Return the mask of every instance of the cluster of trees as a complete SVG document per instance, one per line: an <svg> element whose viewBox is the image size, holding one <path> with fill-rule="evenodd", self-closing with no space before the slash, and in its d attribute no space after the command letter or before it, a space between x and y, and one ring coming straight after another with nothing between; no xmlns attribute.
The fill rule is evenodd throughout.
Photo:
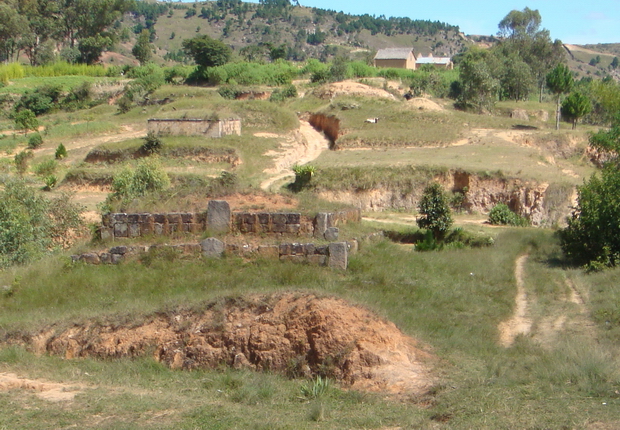
<svg viewBox="0 0 620 430"><path fill-rule="evenodd" d="M135 4L132 0L0 0L0 60L7 61L16 60L21 53L25 54L32 65L43 64L54 61L54 51L58 45L62 46L61 57L69 62L77 61L89 64L96 62L104 50L112 46L117 36L113 24Z"/></svg>
<svg viewBox="0 0 620 430"><path fill-rule="evenodd" d="M522 11L512 10L499 24L499 33L502 39L493 49L485 50L474 47L468 50L460 59L460 78L459 101L462 106L482 111L492 107L497 99L527 100L535 90L541 100L547 81L547 76L556 66L564 61L564 49L560 40L552 41L548 30L540 29L541 19L539 11L526 8Z"/></svg>

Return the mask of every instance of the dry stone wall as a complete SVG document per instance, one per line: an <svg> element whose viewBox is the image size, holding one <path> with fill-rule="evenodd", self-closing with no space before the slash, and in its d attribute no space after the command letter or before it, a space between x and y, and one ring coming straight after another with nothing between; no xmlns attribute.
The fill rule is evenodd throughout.
<svg viewBox="0 0 620 430"><path fill-rule="evenodd" d="M228 135L241 135L241 123L240 119L211 120L191 118L183 118L179 119L149 119L147 123L147 130L158 135L190 136L197 135L202 135L206 137L218 138Z"/></svg>

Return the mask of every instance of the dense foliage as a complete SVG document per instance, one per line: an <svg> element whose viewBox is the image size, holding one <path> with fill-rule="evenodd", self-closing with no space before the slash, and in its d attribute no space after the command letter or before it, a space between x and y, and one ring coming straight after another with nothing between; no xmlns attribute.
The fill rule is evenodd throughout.
<svg viewBox="0 0 620 430"><path fill-rule="evenodd" d="M447 197L440 184L435 182L425 188L423 195L418 205L418 210L421 216L417 219L417 223L420 228L431 231L435 240L439 241L443 239L453 223L448 197Z"/></svg>
<svg viewBox="0 0 620 430"><path fill-rule="evenodd" d="M504 203L500 203L493 207L489 213L489 223L493 225L526 226L530 224L527 219L518 215L514 212Z"/></svg>
<svg viewBox="0 0 620 430"><path fill-rule="evenodd" d="M27 263L58 247L66 246L70 241L70 232L79 229L82 225L80 214L80 208L71 202L68 196L62 196L54 200L49 200L39 195L21 181L12 181L5 184L4 190L0 194L0 267L5 267L9 265Z"/></svg>

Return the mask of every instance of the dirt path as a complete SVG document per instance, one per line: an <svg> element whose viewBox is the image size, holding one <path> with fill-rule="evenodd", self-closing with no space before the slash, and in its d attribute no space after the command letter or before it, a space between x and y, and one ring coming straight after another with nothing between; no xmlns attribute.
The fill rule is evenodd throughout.
<svg viewBox="0 0 620 430"><path fill-rule="evenodd" d="M510 319L499 324L500 340L500 344L506 348L512 345L517 335L522 334L529 334L532 326L532 320L527 318L528 308L528 299L524 284L524 268L529 256L525 254L517 258L515 265L515 274L517 289L517 293L515 301L516 305L514 313Z"/></svg>
<svg viewBox="0 0 620 430"><path fill-rule="evenodd" d="M287 137L285 142L281 144L281 151L270 151L265 155L274 156L274 167L263 171L270 176L260 184L261 189L268 190L277 182L289 177L293 177L294 173L291 171L291 167L296 164L303 165L315 159L325 150L329 149L329 142L322 133L318 132L307 121L300 121L300 128L291 135Z"/></svg>
<svg viewBox="0 0 620 430"><path fill-rule="evenodd" d="M18 389L32 391L40 398L49 401L53 402L70 401L74 399L75 395L83 391L84 387L77 385L72 385L48 382L40 380L33 380L20 377L12 373L0 373L0 392Z"/></svg>

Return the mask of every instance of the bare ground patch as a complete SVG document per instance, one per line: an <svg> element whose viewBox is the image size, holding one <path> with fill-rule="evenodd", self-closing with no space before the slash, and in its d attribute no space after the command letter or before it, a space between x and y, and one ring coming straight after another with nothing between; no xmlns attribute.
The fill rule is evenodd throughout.
<svg viewBox="0 0 620 430"><path fill-rule="evenodd" d="M0 391L22 390L34 392L41 399L53 402L57 402L70 401L74 399L75 395L81 393L85 387L73 384L72 385L60 383L49 382L41 380L35 380L23 378L11 373L0 373Z"/></svg>

